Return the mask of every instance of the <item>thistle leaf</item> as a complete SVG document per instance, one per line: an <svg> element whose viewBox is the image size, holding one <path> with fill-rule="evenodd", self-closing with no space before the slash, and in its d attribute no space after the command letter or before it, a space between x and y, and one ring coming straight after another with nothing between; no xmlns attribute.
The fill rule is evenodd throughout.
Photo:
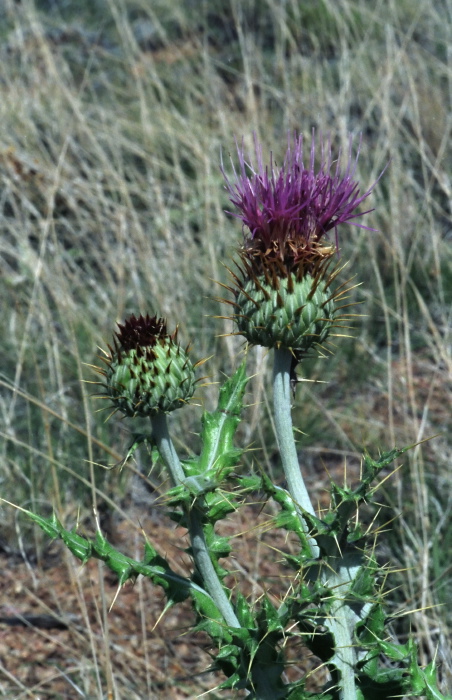
<svg viewBox="0 0 452 700"><path fill-rule="evenodd" d="M96 558L104 561L108 568L116 574L121 585L130 579L136 578L140 574L151 579L154 584L161 586L164 590L170 605L183 601L190 595L196 595L197 606L201 612L204 606L211 616L212 610L216 608L210 596L199 586L189 579L175 573L164 558L159 555L149 542L145 542L145 553L143 561L137 561L123 554L114 548L98 530L95 539L91 541L71 530L66 530L54 514L48 518L44 518L28 510L22 509L25 514L42 528L45 533L53 539L61 538L70 551L85 564L91 558ZM221 614L217 610L218 615L222 618Z"/></svg>
<svg viewBox="0 0 452 700"><path fill-rule="evenodd" d="M240 420L240 415L243 404L243 398L248 380L245 369L245 362L242 363L232 377L226 381L220 391L217 409L212 413L205 412L202 419L202 431L201 435L203 447L199 461L199 473L204 474L214 471L223 475L224 469L230 470L236 465L239 453L233 446L233 439Z"/></svg>

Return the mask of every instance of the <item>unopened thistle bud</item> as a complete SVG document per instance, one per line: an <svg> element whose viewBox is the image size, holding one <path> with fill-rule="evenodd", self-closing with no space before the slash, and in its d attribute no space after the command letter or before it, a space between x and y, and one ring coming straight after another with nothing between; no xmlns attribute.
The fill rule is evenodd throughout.
<svg viewBox="0 0 452 700"><path fill-rule="evenodd" d="M160 412L170 412L182 406L192 398L196 382L194 368L188 356L188 347L184 349L177 341L177 331L168 335L165 321L156 317L131 315L120 327L115 336L113 347L109 346L110 353L106 358L102 358L106 364L106 369L99 370L104 376L103 386L107 397L111 400L116 409L131 417L138 416L148 417Z"/></svg>
<svg viewBox="0 0 452 700"><path fill-rule="evenodd" d="M320 166L315 171L315 142L313 136L309 167L305 167L303 161L303 141L300 135L289 145L281 169L275 168L271 158L269 166L264 166L261 146L255 138L256 168L246 161L243 148L238 147L240 171L234 169L235 183L230 181L222 168L231 201L240 213L233 213L249 230L245 232L243 245L239 252L238 274L232 271L233 285L227 288L233 293L233 300L225 300L235 308L232 317L238 330L250 343L291 350L297 360L313 346L322 344L344 318L338 304L346 290L332 291L332 283L339 270L332 265L333 256L338 251L337 225L348 222L366 229L354 220L368 212L356 213L356 208L370 193L372 188L360 196L357 182L353 179L356 166L351 157L351 141L348 161L345 171L341 172L340 155L334 168L330 145L321 143ZM336 234L333 242L324 239L333 228Z"/></svg>

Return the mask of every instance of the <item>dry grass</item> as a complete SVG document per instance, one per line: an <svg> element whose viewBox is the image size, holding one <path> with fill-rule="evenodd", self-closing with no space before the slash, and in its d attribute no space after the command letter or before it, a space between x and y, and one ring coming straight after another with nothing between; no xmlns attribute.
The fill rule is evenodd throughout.
<svg viewBox="0 0 452 700"><path fill-rule="evenodd" d="M450 143L451 127L450 0L438 2L324 0L320 2L238 0L207 2L106 0L89 3L6 1L0 11L0 98L1 356L2 494L18 504L42 511L52 503L65 519L75 523L79 504L84 512L94 500L108 504L111 512L124 506L132 477L92 466L120 460L129 440L130 425L114 417L108 423L89 397L90 363L111 338L115 323L130 313L158 313L179 324L182 340L192 340L194 358L213 355L207 369L215 381L235 364L241 346L238 339L218 337L229 330L228 322L213 318L220 311L212 279L224 280L224 267L241 237L239 227L223 213L227 203L219 170L220 151L234 151L234 137L250 143L253 130L280 158L289 130L331 132L335 145L347 147L347 133L362 134L359 176L365 190L389 161L390 165L371 198L375 211L368 220L379 232L350 229L342 235L342 256L362 286L355 292L366 315L356 321L355 339L338 342L336 355L308 366L309 377L326 382L300 386L296 412L308 475L314 483L323 479L323 462L357 464L363 446L371 451L418 442L439 432L438 438L411 451L400 472L386 485L382 500L400 514L384 546L392 562L408 571L399 577L400 590L394 604L418 610L410 619L425 663L438 651L446 684L452 673L448 637L452 622L448 608L439 612L432 606L449 601L452 589L449 552L452 543L450 481L451 296L452 292ZM249 372L256 372L241 438L262 453L269 469L277 470L264 384L268 363L262 352L250 352ZM34 530L17 540L14 515L3 508L1 544L8 556L18 551L45 563L46 545ZM200 409L192 408L171 419L181 449L195 449ZM203 390L201 400L211 408L217 391L214 385ZM0 693L12 698L13 680L2 677ZM107 676L97 684L98 697L117 682ZM105 644L103 661L114 675ZM146 469L146 452L141 453L138 466Z"/></svg>

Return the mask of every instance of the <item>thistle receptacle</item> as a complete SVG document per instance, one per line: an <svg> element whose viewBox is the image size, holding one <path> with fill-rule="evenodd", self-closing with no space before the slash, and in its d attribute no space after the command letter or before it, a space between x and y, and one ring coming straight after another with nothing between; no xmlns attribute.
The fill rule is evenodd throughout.
<svg viewBox="0 0 452 700"><path fill-rule="evenodd" d="M233 285L229 288L235 298L230 302L235 310L232 316L238 330L250 343L290 350L296 359L300 359L312 346L324 342L332 329L344 318L337 305L338 298L343 298L344 290L334 293L330 285L338 273L331 261L338 250L337 226L347 222L367 229L355 219L369 212L356 212L357 206L371 193L372 187L361 196L358 184L354 179L357 158L352 161L351 142L345 171L341 171L340 154L334 168L330 145L320 142L320 166L315 170L315 141L313 136L308 167L303 164L303 137L295 136L293 146L289 143L282 167L276 169L271 156L269 166L264 166L261 147L255 137L255 167L245 160L243 147L238 149L240 167L238 172L234 169L235 181L231 182L222 167L231 202L239 212L231 214L240 219L246 229L243 245L239 251L238 273L232 273ZM335 241L328 241L327 233L334 229Z"/></svg>
<svg viewBox="0 0 452 700"><path fill-rule="evenodd" d="M132 315L122 324L118 324L120 330L115 335L113 347L109 346L110 353L101 358L107 367L98 370L104 377L102 384L105 390L104 396L109 398L116 409L131 417L138 416L148 417L161 413L170 412L182 406L192 398L196 382L193 364L188 356L188 347L184 349L177 341L177 328L172 334L168 334L165 319L147 316L136 317Z"/></svg>

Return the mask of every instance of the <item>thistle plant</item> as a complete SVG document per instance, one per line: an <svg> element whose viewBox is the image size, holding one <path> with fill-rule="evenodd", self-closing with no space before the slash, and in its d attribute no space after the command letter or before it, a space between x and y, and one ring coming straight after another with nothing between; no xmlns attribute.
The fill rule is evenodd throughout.
<svg viewBox="0 0 452 700"><path fill-rule="evenodd" d="M290 141L281 167L264 163L261 147L255 137L253 156L246 157L243 147L238 147L239 167L230 178L222 164L228 194L243 225L244 237L230 272L227 302L236 331L248 344L263 345L274 353L273 388L274 421L281 462L288 488L273 482L261 467L249 475L240 468L243 451L233 442L243 411L243 400L248 381L244 360L220 389L217 410L202 414L200 454L181 460L171 439L167 416L174 410L186 407L195 392L197 363L191 363L188 350L179 344L177 331L169 335L165 321L155 316L132 316L121 325L99 371L102 399L132 420L137 416L150 418L153 443L169 473L173 485L164 498L170 517L188 532L193 569L190 575L180 577L148 539L140 562L116 550L99 530L92 541L63 526L55 516L46 519L29 511L24 511L52 537L59 537L82 562L96 556L118 575L120 585L141 574L165 590L168 607L189 598L196 614L196 630L204 630L211 639L213 666L225 674L220 689L247 691L248 697L263 700L285 699L372 700L410 696L444 699L437 686L435 662L422 669L418 664L415 640L399 645L386 629L385 596L379 580L383 571L376 558L376 535L361 525L359 517L361 505L372 503L379 473L409 448L391 449L374 459L364 454L360 483L352 489L331 482L329 511L317 513L303 479L291 416L296 370L312 352L329 353L332 340L350 326L349 282L339 280L345 264L339 259L340 231L348 224L365 228L360 207L374 187L362 193L356 178L357 157L353 160L351 140L344 168L341 154L334 160L329 142L312 142L306 167L301 135ZM285 554L285 565L292 578L279 604L266 595L252 605L237 586L230 590L225 562L232 548L227 538L219 535L215 526L257 493L273 501L277 510L273 525L294 535L298 551ZM319 692L308 692L305 677L290 683L286 676L285 641L293 635L300 639L329 671L329 680Z"/></svg>

